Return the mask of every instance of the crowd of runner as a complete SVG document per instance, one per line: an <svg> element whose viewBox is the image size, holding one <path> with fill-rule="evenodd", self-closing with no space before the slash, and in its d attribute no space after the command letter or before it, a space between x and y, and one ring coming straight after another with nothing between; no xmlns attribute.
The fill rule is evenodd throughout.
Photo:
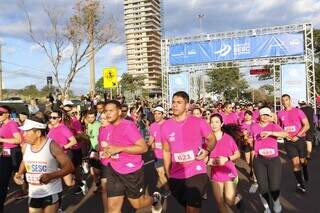
<svg viewBox="0 0 320 213"><path fill-rule="evenodd" d="M214 104L190 100L187 92L179 91L173 95L170 110L160 104L138 100L129 106L121 96L115 100L100 101L98 97L80 107L67 99L48 97L44 107L40 109L35 100L31 100L28 109L12 113L13 109L5 105L0 106L0 212L3 212L9 184L12 176L16 184L21 185L21 191L17 198L28 197L29 212L33 213L44 212L48 213L63 211L61 196L64 189L71 187L73 193L83 197L88 191L87 175L93 179L94 193L101 193L104 208L107 213L120 213L126 197L134 209L149 207L154 212L161 212L163 201L171 195L182 205L187 213L200 212L202 200L207 199L207 191L212 190L217 207L221 213L236 211L245 212L245 205L241 195L238 191L239 179L236 162L242 155L250 168L250 176L253 184L257 185L264 208L263 212L281 212L280 189L282 165L280 161L278 143L283 143L288 157L291 161L292 170L296 179L296 190L303 195L307 190L306 183L309 179L308 166L313 146L318 140L315 136L316 129L319 128L319 119L315 115L313 108L303 100L299 101L300 107L292 106L290 95L284 94L281 99L283 108L277 112L265 103L235 103L227 102ZM149 150L153 151L155 172L158 177L154 193L147 192L144 177L144 166L143 155Z"/></svg>

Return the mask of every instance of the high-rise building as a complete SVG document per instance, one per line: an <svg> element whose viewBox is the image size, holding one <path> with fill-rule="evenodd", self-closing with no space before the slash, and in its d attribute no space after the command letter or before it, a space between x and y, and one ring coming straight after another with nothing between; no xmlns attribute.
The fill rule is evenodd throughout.
<svg viewBox="0 0 320 213"><path fill-rule="evenodd" d="M148 89L150 94L157 94L161 93L161 6L161 0L124 0L124 17L126 41L127 57L128 73L134 76L139 75L145 75L146 79L145 82L145 89Z"/></svg>

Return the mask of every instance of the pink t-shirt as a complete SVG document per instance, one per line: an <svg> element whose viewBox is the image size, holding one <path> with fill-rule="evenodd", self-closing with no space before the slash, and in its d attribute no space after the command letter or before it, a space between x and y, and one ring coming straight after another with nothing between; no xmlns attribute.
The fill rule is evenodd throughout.
<svg viewBox="0 0 320 213"><path fill-rule="evenodd" d="M155 156L157 159L163 159L163 152L161 138L161 125L164 123L160 124L155 122L150 125L150 136L152 136L154 138L155 148L154 150Z"/></svg>
<svg viewBox="0 0 320 213"><path fill-rule="evenodd" d="M238 121L239 124L243 122L245 113L245 111L241 111L237 113Z"/></svg>
<svg viewBox="0 0 320 213"><path fill-rule="evenodd" d="M101 126L99 130L98 140L99 144L99 154L100 160L103 165L107 166L110 160L109 158L105 158L104 152L104 148L107 146L109 141L110 135L112 131L113 126L112 125L109 125L105 126Z"/></svg>
<svg viewBox="0 0 320 213"><path fill-rule="evenodd" d="M253 113L252 116L252 120L256 122L259 122L259 118L260 114L259 115L259 110L255 110L251 113Z"/></svg>
<svg viewBox="0 0 320 213"><path fill-rule="evenodd" d="M256 123L252 125L251 130L251 137L253 138L254 142L254 147L255 155L259 155L270 158L279 156L278 155L278 148L277 137L270 136L266 138L262 139L260 135L261 131L269 131L276 132L283 131L281 127L276 124L270 122L267 126L263 127L258 123Z"/></svg>
<svg viewBox="0 0 320 213"><path fill-rule="evenodd" d="M117 126L113 125L112 131L110 135L109 142L110 145L121 146L133 146L138 140L143 139L138 129L134 123L130 121L126 120L122 120ZM127 174L132 173L141 169L144 163L142 159L142 154L130 154L122 152L113 156L112 160L110 160L110 164L114 170L121 174Z"/></svg>
<svg viewBox="0 0 320 213"><path fill-rule="evenodd" d="M11 119L8 123L4 124L0 127L0 137L2 138L9 139L14 137L13 135L16 133L21 133L19 129L18 123L12 120ZM15 144L3 143L3 148L5 148L9 149L14 148L18 146L18 144Z"/></svg>
<svg viewBox="0 0 320 213"><path fill-rule="evenodd" d="M221 115L223 119L223 123L226 124L238 124L238 118L237 113L233 112L229 114L224 114L226 113L222 111L220 114Z"/></svg>
<svg viewBox="0 0 320 213"><path fill-rule="evenodd" d="M215 147L210 154L210 158L214 159L220 157L218 156L228 157L232 155L237 151L238 151L238 148L233 138L229 135L225 133L224 133L221 139L217 140L217 143ZM213 166L211 172L211 179L215 181L220 182L230 181L237 177L238 176L237 171L235 165L232 161L228 161L222 166Z"/></svg>
<svg viewBox="0 0 320 213"><path fill-rule="evenodd" d="M253 122L249 124L245 122L242 122L240 126L241 133L242 132L247 131L247 134L250 135L250 133L251 127L254 122Z"/></svg>
<svg viewBox="0 0 320 213"><path fill-rule="evenodd" d="M301 109L297 108L293 108L290 110L282 110L278 112L278 121L280 125L284 130L284 131L288 132L291 137L293 137L297 135L302 128L302 120L306 118L305 114L304 113Z"/></svg>
<svg viewBox="0 0 320 213"><path fill-rule="evenodd" d="M74 136L70 129L66 126L62 123L57 126L57 127L50 129L49 134L48 132L48 137L50 138L62 148L64 149L64 145L68 144L69 142L69 138L73 136Z"/></svg>
<svg viewBox="0 0 320 213"><path fill-rule="evenodd" d="M72 117L71 120L71 124L73 129L72 130L73 134L75 135L83 132L83 131L81 123L76 117Z"/></svg>
<svg viewBox="0 0 320 213"><path fill-rule="evenodd" d="M166 120L163 124L161 128L161 138L163 143L168 143L170 147L171 158L171 162L170 177L178 179L184 179L200 174L206 173L206 166L203 160L196 160L196 157L202 144L202 139L207 137L212 131L208 123L203 119L192 116L188 116L184 121L178 122L173 119Z"/></svg>

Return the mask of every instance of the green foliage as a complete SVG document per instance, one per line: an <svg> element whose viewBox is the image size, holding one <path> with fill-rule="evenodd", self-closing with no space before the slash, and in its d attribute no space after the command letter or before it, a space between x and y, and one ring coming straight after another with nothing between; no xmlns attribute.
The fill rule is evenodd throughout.
<svg viewBox="0 0 320 213"><path fill-rule="evenodd" d="M208 76L210 80L206 86L207 93L208 92L213 92L214 94L218 94L223 95L225 99L234 100L239 98L241 94L245 92L245 91L249 86L248 87L248 82L244 79L238 68L231 68L227 69L223 68L218 68L220 69L216 69L208 71Z"/></svg>

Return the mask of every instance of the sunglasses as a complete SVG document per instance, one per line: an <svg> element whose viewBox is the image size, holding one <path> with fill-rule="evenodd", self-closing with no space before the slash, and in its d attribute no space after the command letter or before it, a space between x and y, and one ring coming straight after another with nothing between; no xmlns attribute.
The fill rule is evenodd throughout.
<svg viewBox="0 0 320 213"><path fill-rule="evenodd" d="M55 120L61 117L55 116L50 116L49 119L51 119Z"/></svg>

